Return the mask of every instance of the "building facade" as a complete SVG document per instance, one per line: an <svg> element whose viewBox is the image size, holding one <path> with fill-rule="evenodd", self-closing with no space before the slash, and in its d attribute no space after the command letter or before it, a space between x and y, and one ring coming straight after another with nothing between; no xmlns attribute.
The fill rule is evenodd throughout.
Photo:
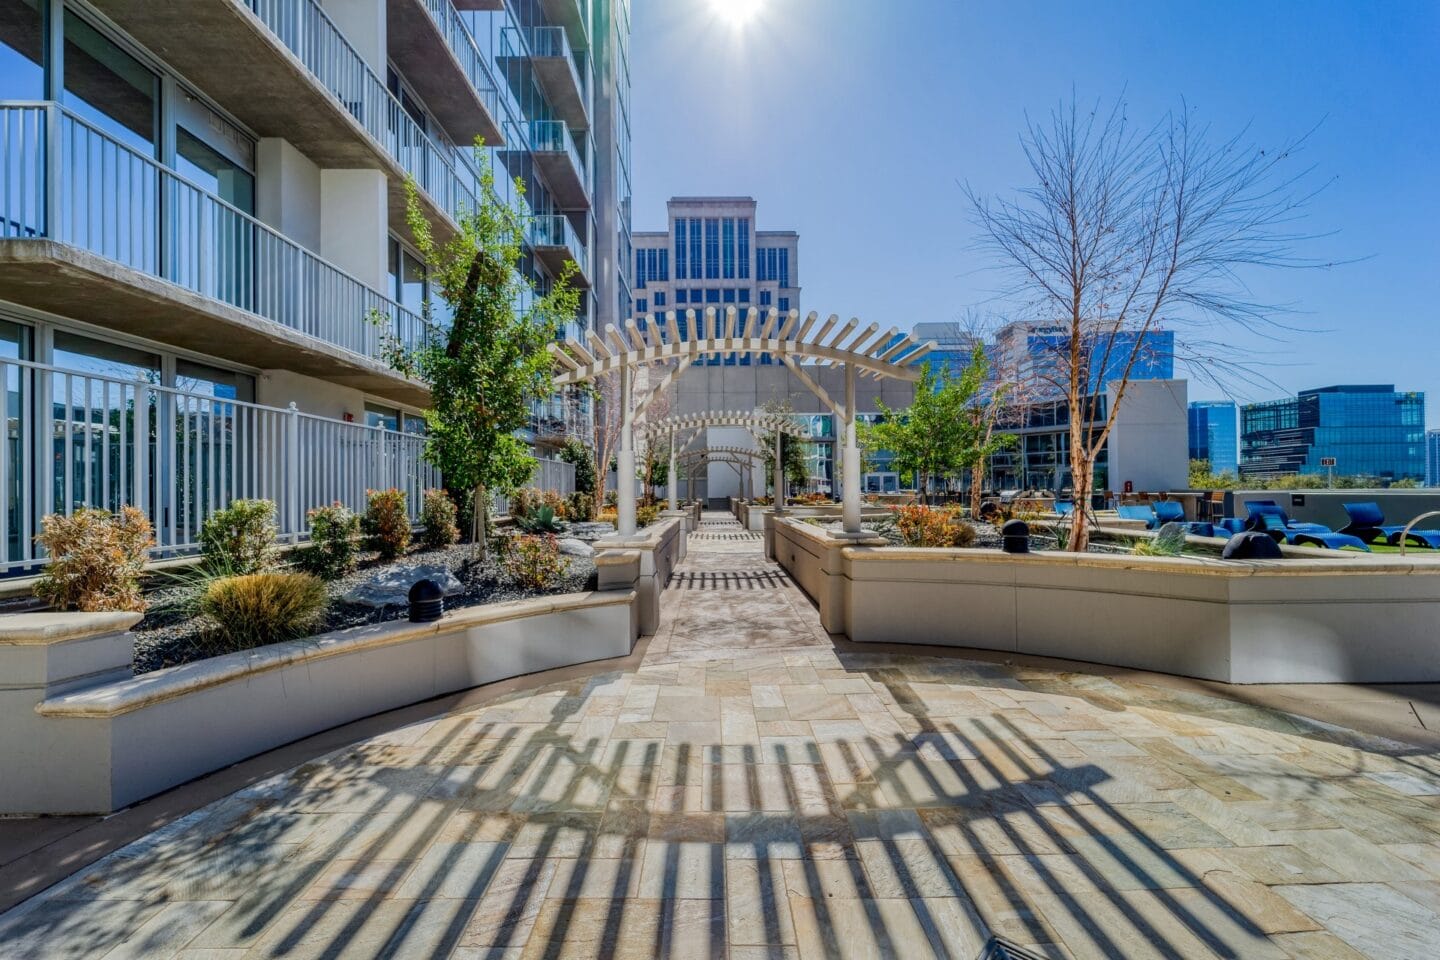
<svg viewBox="0 0 1440 960"><path fill-rule="evenodd" d="M480 175L472 144L481 138L504 200L522 179L529 220L520 271L543 293L573 260L584 297L571 331L624 318L630 311L628 0L426 0L196 0L168 5L138 0L6 0L0 22L0 215L0 370L7 437L0 452L2 570L33 561L33 533L46 512L134 504L152 516L162 548L188 548L207 513L239 496L276 499L283 533L302 535L306 509L338 499L359 507L366 487L435 484L438 479L420 460L425 388L397 374L383 359L386 341L413 343L447 324L405 220L408 181L437 240L453 235L461 210L475 207ZM546 443L542 409L531 439ZM571 413L560 431L584 430Z"/></svg>
<svg viewBox="0 0 1440 960"><path fill-rule="evenodd" d="M1425 441L1426 447L1426 486L1440 487L1440 430L1431 430L1426 433Z"/></svg>
<svg viewBox="0 0 1440 960"><path fill-rule="evenodd" d="M1232 401L1194 401L1189 404L1188 420L1189 446L1189 459L1209 461L1211 472L1215 474L1228 473L1239 477L1238 406Z"/></svg>
<svg viewBox="0 0 1440 960"><path fill-rule="evenodd" d="M1062 393L1070 372L1070 334L1067 326L1038 324L1030 321L1014 321L998 329L987 351L993 365L1018 382L1026 384L1029 395L1042 396L1047 392ZM1088 383L1090 392L1099 394L1109 383L1128 376L1128 380L1172 380L1175 376L1175 341L1173 331L1152 330L1143 333L1123 331L1096 337L1081 350L1082 376Z"/></svg>
<svg viewBox="0 0 1440 960"><path fill-rule="evenodd" d="M726 310L733 307L741 317L753 306L763 317L772 309L782 314L801 309L798 247L799 235L793 231L758 230L756 200L746 197L675 197L667 203L667 230L634 233L634 315L638 318L675 311L683 327L687 310L694 310L699 318L707 308L715 309L720 323ZM750 356L708 357L709 365L751 365ZM765 355L752 361L766 366L774 360Z"/></svg>
<svg viewBox="0 0 1440 960"><path fill-rule="evenodd" d="M1266 478L1295 474L1362 476L1381 481L1413 480L1422 483L1425 477L1425 398L1422 392L1397 391L1392 384L1375 385L1338 385L1302 391L1295 398L1246 405L1241 408L1241 477Z"/></svg>

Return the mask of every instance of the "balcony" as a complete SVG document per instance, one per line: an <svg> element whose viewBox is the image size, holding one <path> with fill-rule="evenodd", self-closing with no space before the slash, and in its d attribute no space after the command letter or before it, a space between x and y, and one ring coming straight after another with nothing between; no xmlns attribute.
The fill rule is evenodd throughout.
<svg viewBox="0 0 1440 960"><path fill-rule="evenodd" d="M10 175L0 180L0 299L79 319L102 318L107 327L251 366L282 368L355 387L403 403L424 404L428 396L422 386L399 376L380 358L388 337L413 346L432 332L426 321L263 224L54 103L0 103L0 160ZM382 326L369 321L374 314L388 318Z"/></svg>
<svg viewBox="0 0 1440 960"><path fill-rule="evenodd" d="M261 137L284 137L323 168L377 168L389 174L391 220L403 223L405 203L403 181L407 175L415 180L428 213L443 235L453 231L453 219L461 204L474 205L474 176L463 168L458 171L448 155L424 133L345 38L316 0L190 0L184 3L156 3L152 0L95 0L98 9L201 88Z"/></svg>
<svg viewBox="0 0 1440 960"><path fill-rule="evenodd" d="M578 60L562 27L536 27L523 33L515 28L505 28L501 38L501 64L511 59L527 59L530 63L537 83L558 118L574 129L589 129L589 95L585 76L577 66Z"/></svg>
<svg viewBox="0 0 1440 960"><path fill-rule="evenodd" d="M499 114L499 98L496 85L473 38L450 0L387 0L387 32L390 57L456 143L469 145L479 135L491 146L504 142L496 118Z"/></svg>
<svg viewBox="0 0 1440 960"><path fill-rule="evenodd" d="M560 277L567 262L574 262L579 270L574 276L574 286L589 289L589 256L584 240L572 226L568 217L564 213L536 216L531 222L529 230L529 241L537 257L553 277Z"/></svg>
<svg viewBox="0 0 1440 960"><path fill-rule="evenodd" d="M548 22L562 26L575 47L589 48L589 27L591 16L591 0L540 0L540 6Z"/></svg>
<svg viewBox="0 0 1440 960"><path fill-rule="evenodd" d="M568 210L590 209L590 203L588 167L566 125L559 120L537 120L513 125L507 137L507 151L517 151L528 146L537 168L559 207Z"/></svg>

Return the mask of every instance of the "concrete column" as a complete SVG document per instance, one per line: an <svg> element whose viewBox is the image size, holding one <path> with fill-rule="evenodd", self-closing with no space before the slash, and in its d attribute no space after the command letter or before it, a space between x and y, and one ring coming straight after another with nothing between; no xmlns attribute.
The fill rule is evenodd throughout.
<svg viewBox="0 0 1440 960"><path fill-rule="evenodd" d="M388 264L387 250L389 219L387 183L382 171L361 169L325 169L320 172L320 256L376 290L385 290L387 286Z"/></svg>
<svg viewBox="0 0 1440 960"><path fill-rule="evenodd" d="M678 485L678 478L675 429L670 430L669 467L667 488L668 492L668 504L669 510L674 511L678 509L677 495Z"/></svg>
<svg viewBox="0 0 1440 960"><path fill-rule="evenodd" d="M617 509L618 533L622 536L633 536L636 532L636 508L635 485L636 459L633 444L633 422L634 418L632 390L633 370L623 366L619 369L621 417L620 446L617 456Z"/></svg>
<svg viewBox="0 0 1440 960"><path fill-rule="evenodd" d="M861 474L856 425L855 369L848 361L845 365L845 396L844 417L845 444L842 463L843 475L843 529L846 534L859 534L861 530Z"/></svg>
<svg viewBox="0 0 1440 960"><path fill-rule="evenodd" d="M258 219L315 253L321 251L321 176L319 167L282 137L261 138L256 149L256 209Z"/></svg>

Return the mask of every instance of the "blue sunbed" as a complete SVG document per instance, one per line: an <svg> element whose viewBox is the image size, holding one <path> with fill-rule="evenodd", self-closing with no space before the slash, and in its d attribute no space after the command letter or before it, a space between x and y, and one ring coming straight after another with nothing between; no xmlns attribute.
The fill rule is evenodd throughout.
<svg viewBox="0 0 1440 960"><path fill-rule="evenodd" d="M1155 511L1148 505L1137 504L1133 505L1117 505L1117 513L1120 519L1145 521L1147 529L1153 529L1155 525Z"/></svg>
<svg viewBox="0 0 1440 960"><path fill-rule="evenodd" d="M1350 522L1338 532L1355 536L1367 543L1373 543L1380 540L1393 545L1399 545L1400 538L1404 532L1404 525L1386 525L1383 513L1377 503L1373 502L1342 503ZM1407 537L1419 545L1433 549L1440 549L1440 530L1411 530Z"/></svg>
<svg viewBox="0 0 1440 960"><path fill-rule="evenodd" d="M1054 506L1056 514L1063 517L1072 515L1074 512L1074 501L1068 501L1056 500Z"/></svg>
<svg viewBox="0 0 1440 960"><path fill-rule="evenodd" d="M1184 507L1180 501L1156 501L1152 506L1155 516L1154 526L1158 527L1166 523L1173 522L1186 523Z"/></svg>
<svg viewBox="0 0 1440 960"><path fill-rule="evenodd" d="M1267 533L1277 540L1293 545L1311 545L1331 549L1338 549L1349 546L1370 553L1368 546L1356 536L1335 532L1321 524L1293 522L1277 504L1253 501L1246 504L1250 514L1249 529Z"/></svg>

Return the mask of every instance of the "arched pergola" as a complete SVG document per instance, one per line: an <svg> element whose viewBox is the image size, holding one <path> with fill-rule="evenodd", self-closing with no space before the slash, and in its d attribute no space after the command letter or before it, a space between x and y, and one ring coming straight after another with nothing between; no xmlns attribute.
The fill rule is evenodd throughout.
<svg viewBox="0 0 1440 960"><path fill-rule="evenodd" d="M747 429L759 444L765 442L764 434L773 434L775 439L774 482L777 490L776 513L783 513L784 506L783 485L783 469L780 446L782 436L790 436L797 439L809 438L809 431L785 414L765 412L723 411L708 411L674 416L645 425L642 431L642 440L648 444L663 436L669 436L671 458L670 469L673 476L679 437L711 427L741 427ZM673 510L677 508L675 485L670 484L669 508ZM689 442L694 436L687 436L685 442Z"/></svg>
<svg viewBox="0 0 1440 960"><path fill-rule="evenodd" d="M782 362L844 425L845 443L842 465L845 480L843 500L844 532L860 536L860 459L856 435L855 383L857 375L915 381L920 375L915 363L934 349L934 342L920 343L893 327L882 334L876 322L856 331L861 322L855 317L842 324L837 314L822 322L814 311L802 321L798 311L760 313L751 307L742 318L733 306L720 315L710 307L701 316L693 310L646 316L643 325L632 318L625 322L624 331L610 323L602 336L588 330L583 341L573 338L549 345L557 370L552 382L556 391L613 373L619 374L621 427L617 466L618 471L617 510L621 537L635 533L635 467L634 430L636 417L696 360L716 356L769 356ZM836 402L805 367L815 364L844 366L845 392L843 402ZM658 383L641 397L634 397L634 374L640 367L661 364L672 365Z"/></svg>
<svg viewBox="0 0 1440 960"><path fill-rule="evenodd" d="M762 449L726 445L701 447L676 454L672 443L671 470L674 471L677 464L710 463L724 463L736 468L740 480L742 497L748 498L754 491L746 492L752 486L750 470L757 464L763 464L766 454ZM672 509L675 502L675 481L670 485ZM690 491L693 499L693 475L686 479L691 480ZM783 499L777 496L777 504Z"/></svg>

